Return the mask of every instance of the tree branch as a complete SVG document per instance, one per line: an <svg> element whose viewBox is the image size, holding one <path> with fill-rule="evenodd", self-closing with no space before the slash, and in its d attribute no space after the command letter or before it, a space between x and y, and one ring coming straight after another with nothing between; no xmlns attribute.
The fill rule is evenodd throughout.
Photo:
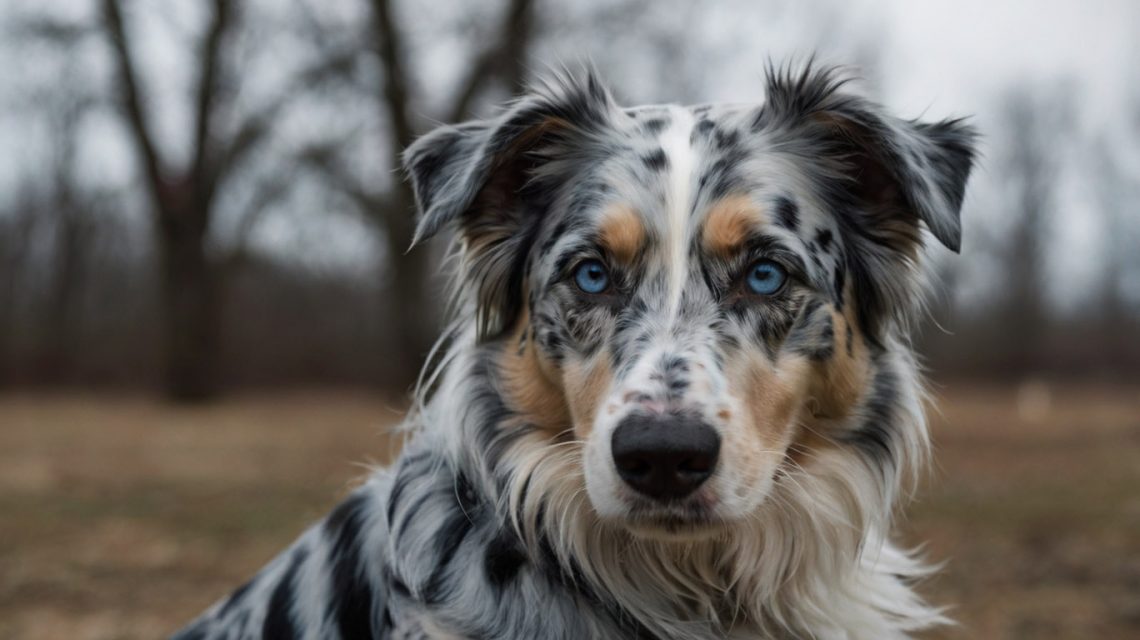
<svg viewBox="0 0 1140 640"><path fill-rule="evenodd" d="M454 103L445 117L445 121L449 123L457 123L467 118L472 104L475 98L486 83L495 64L495 58L499 55L493 50L488 50L479 55L471 66L466 79L462 84L462 88L457 95Z"/></svg>
<svg viewBox="0 0 1140 640"><path fill-rule="evenodd" d="M338 162L338 153L347 140L335 140L310 146L297 155L302 164L317 172L338 191L350 199L363 216L373 219L378 213L386 211L393 204L384 195L368 192L349 176L347 171Z"/></svg>
<svg viewBox="0 0 1140 640"><path fill-rule="evenodd" d="M272 206L282 200L291 192L296 170L272 179L261 181L240 218L232 240L231 248L219 261L223 272L229 272L241 266L248 258L250 253L249 246L252 233Z"/></svg>
<svg viewBox="0 0 1140 640"><path fill-rule="evenodd" d="M498 79L513 93L521 91L525 80L525 63L534 27L534 0L512 0L504 14L498 37L476 58L476 62L472 65L452 107L448 112L447 122L458 122L470 116L469 112L475 99L488 83Z"/></svg>
<svg viewBox="0 0 1140 640"><path fill-rule="evenodd" d="M513 94L524 89L527 56L534 28L534 0L512 0L505 15L502 37L503 41L502 54L499 73L502 81Z"/></svg>
<svg viewBox="0 0 1140 640"><path fill-rule="evenodd" d="M359 54L359 49L348 47L327 57L296 75L281 91L277 96L256 113L246 117L233 135L229 136L228 144L219 152L216 160L207 168L209 189L214 190L232 169L240 164L248 153L255 148L272 131L282 112L296 97L298 92L312 88L314 84L334 76L343 75L351 70Z"/></svg>
<svg viewBox="0 0 1140 640"><path fill-rule="evenodd" d="M112 49L114 62L117 67L124 92L125 109L130 136L137 151L141 157L151 193L160 209L162 208L164 180L162 164L148 129L139 88L137 74L123 23L121 9L118 0L104 0L103 9L103 20Z"/></svg>
<svg viewBox="0 0 1140 640"><path fill-rule="evenodd" d="M214 0L214 14L204 39L196 101L193 159L191 178L194 182L195 192L202 201L197 204L200 211L207 211L214 192L215 182L208 169L210 138L213 128L215 100L220 84L220 63L222 43L233 21L232 6L230 0Z"/></svg>
<svg viewBox="0 0 1140 640"><path fill-rule="evenodd" d="M410 99L408 89L406 64L403 58L404 50L399 29L394 21L390 0L372 0L374 27L376 31L380 57L384 72L382 87L382 100L391 124L390 155L394 162L393 166L398 166L402 150L413 142L415 135L408 115Z"/></svg>

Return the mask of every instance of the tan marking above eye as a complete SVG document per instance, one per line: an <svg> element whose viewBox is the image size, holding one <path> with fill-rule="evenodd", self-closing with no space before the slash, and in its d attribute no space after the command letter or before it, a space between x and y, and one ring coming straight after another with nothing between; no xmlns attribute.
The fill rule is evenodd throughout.
<svg viewBox="0 0 1140 640"><path fill-rule="evenodd" d="M706 217L702 236L705 249L711 253L718 255L728 255L738 249L746 240L750 232L767 223L769 219L763 209L756 204L746 195L739 194L725 197L711 206Z"/></svg>
<svg viewBox="0 0 1140 640"><path fill-rule="evenodd" d="M610 207L603 216L599 229L599 240L603 247L616 259L622 262L629 263L636 257L641 250L645 237L645 229L640 216L634 208L628 205L622 204Z"/></svg>

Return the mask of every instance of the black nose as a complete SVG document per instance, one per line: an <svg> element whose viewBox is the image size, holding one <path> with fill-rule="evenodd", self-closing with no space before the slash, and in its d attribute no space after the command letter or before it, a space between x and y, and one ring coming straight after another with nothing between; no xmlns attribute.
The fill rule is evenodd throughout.
<svg viewBox="0 0 1140 640"><path fill-rule="evenodd" d="M711 475L715 467L720 447L720 438L714 429L695 417L680 415L652 416L634 415L624 419L614 431L611 443L613 459L619 474L629 485L641 493L659 500L677 499L689 495Z"/></svg>

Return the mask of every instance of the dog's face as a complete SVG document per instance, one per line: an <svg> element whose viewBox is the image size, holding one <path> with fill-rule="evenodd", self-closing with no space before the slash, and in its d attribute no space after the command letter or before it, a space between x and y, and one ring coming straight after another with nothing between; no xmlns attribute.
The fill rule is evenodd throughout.
<svg viewBox="0 0 1140 640"><path fill-rule="evenodd" d="M523 99L500 119L438 130L415 143L405 158L423 214L419 235L428 236L447 222L458 222L464 246L463 278L478 316L480 338L496 355L500 390L518 420L547 434L552 446L576 446L582 481L597 515L647 537L686 538L712 533L756 514L773 496L779 472L788 465L809 466L814 453L830 447L873 459L881 433L860 433L852 416L874 410L875 395L890 392L874 364L913 306L922 224L951 249L959 244L958 210L972 158L972 132L955 122L925 125L888 118L869 103L844 95L831 75L806 73L798 78L772 74L764 106L618 108L596 80L568 81Z"/></svg>

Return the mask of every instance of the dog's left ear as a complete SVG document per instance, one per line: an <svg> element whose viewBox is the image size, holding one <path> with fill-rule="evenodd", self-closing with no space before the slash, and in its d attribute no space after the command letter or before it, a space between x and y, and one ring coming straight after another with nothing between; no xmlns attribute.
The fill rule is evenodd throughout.
<svg viewBox="0 0 1140 640"><path fill-rule="evenodd" d="M475 298L479 339L491 338L510 328L521 307L525 259L535 232L549 201L551 187L539 178L539 168L561 157L582 156L595 132L606 125L617 109L610 95L592 72L577 76L565 75L555 78L520 99L500 118L441 127L416 140L404 153L403 164L412 184L419 215L413 245L424 241L448 226L457 227L462 243L464 286L470 286Z"/></svg>
<svg viewBox="0 0 1140 640"><path fill-rule="evenodd" d="M817 121L829 131L833 157L840 158L851 178L852 194L866 217L862 222L866 230L885 234L883 239L890 242L889 234L899 234L903 243L918 240L909 230L898 225L911 223L916 233L919 220L941 244L957 254L961 246L961 211L967 181L973 165L976 132L961 120L946 120L935 123L907 121L880 114L866 103L852 101L841 108L816 114Z"/></svg>
<svg viewBox="0 0 1140 640"><path fill-rule="evenodd" d="M918 242L920 221L947 248L958 253L961 243L960 211L967 181L974 162L977 132L961 119L927 123L899 119L886 114L878 105L842 90L847 81L833 69L818 69L810 63L801 71L768 69L768 104L757 123L768 123L773 117L793 127L807 127L821 157L832 161L848 184L838 187L860 212L859 227L885 245L910 253Z"/></svg>

